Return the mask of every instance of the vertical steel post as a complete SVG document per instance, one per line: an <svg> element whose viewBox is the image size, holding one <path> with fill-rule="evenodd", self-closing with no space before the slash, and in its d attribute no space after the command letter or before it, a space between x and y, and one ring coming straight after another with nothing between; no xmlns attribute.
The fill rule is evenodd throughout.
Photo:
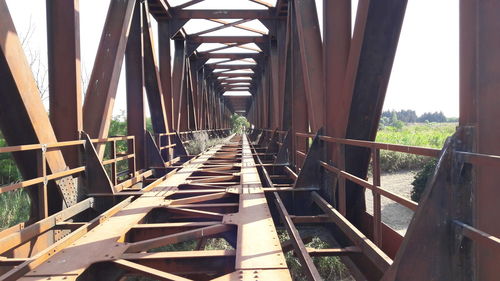
<svg viewBox="0 0 500 281"><path fill-rule="evenodd" d="M135 151L136 157L135 162L139 170L145 167L145 140L146 128L144 106L144 73L143 54L142 19L142 10L138 2L135 8L130 30L129 39L127 43L125 60L126 66L126 79L127 109L127 127L128 135L133 135L135 138ZM130 147L128 153L132 153L132 147ZM132 164L132 159L128 165Z"/></svg>
<svg viewBox="0 0 500 281"><path fill-rule="evenodd" d="M349 54L349 50L351 41L351 0L339 0L335 1L327 0L323 0L323 51L325 80L325 105L328 109L326 112L326 120L325 125L326 135L336 137L344 137L345 131L340 129L346 126L338 123L344 118L338 115L346 114L342 107L346 107L343 88Z"/></svg>
<svg viewBox="0 0 500 281"><path fill-rule="evenodd" d="M469 1L461 0L460 5L460 126L473 126L475 146L473 152L495 155L500 155L500 125L498 121L500 114L498 110L500 103L500 38L497 33L500 28L500 18L498 14L500 7L500 0L479 0ZM493 167L480 165L475 167L473 182L473 223L475 227L496 237L500 237L500 225L498 221L500 194L498 187L500 176L497 169ZM499 252L492 248L475 245L476 266L475 271L477 280L489 281L498 279L498 261L500 257Z"/></svg>
<svg viewBox="0 0 500 281"><path fill-rule="evenodd" d="M181 95L183 90L184 85L185 59L185 40L174 40L175 48L175 52L174 56L172 77L173 115L173 122L174 126L173 129L178 130L179 115Z"/></svg>
<svg viewBox="0 0 500 281"><path fill-rule="evenodd" d="M47 40L48 56L49 88L50 120L58 141L78 140L83 127L82 106L82 85L81 76L80 53L79 0L46 0L47 20ZM78 167L79 159L78 149L75 146L62 149L67 164L71 167Z"/></svg>
<svg viewBox="0 0 500 281"><path fill-rule="evenodd" d="M162 89L165 105L166 114L169 121L169 128L172 129L174 128L174 116L172 88L171 59L171 50L169 28L169 22L165 20L159 20L158 23L158 40L160 77L161 79Z"/></svg>

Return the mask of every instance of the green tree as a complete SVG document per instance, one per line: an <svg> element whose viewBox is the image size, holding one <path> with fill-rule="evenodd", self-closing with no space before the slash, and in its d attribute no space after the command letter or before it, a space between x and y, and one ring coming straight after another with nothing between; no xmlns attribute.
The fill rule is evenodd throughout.
<svg viewBox="0 0 500 281"><path fill-rule="evenodd" d="M232 132L241 134L245 130L251 126L251 125L245 117L241 115L234 113L231 117L231 122Z"/></svg>

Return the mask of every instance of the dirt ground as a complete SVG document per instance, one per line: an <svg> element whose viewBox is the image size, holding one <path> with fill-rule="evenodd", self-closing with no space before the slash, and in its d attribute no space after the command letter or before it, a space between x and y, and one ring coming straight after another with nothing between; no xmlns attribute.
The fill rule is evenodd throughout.
<svg viewBox="0 0 500 281"><path fill-rule="evenodd" d="M381 205L382 203L382 221L394 229L399 233L403 235L405 234L408 226L413 215L413 211L393 201L382 196ZM414 179L415 172L411 171L400 172L387 174L382 174L381 179L381 187L406 198L410 199L410 193L412 189L412 185L411 184ZM373 199L371 190L367 190L365 193L367 212L373 215ZM371 178L369 180L371 183Z"/></svg>

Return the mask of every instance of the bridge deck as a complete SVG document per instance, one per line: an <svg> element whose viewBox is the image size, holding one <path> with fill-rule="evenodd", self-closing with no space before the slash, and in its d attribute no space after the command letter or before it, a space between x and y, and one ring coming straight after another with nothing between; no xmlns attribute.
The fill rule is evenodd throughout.
<svg viewBox="0 0 500 281"><path fill-rule="evenodd" d="M284 256L265 196L247 137L234 137L225 145L220 145L186 163L165 180L139 196L129 198L114 207L115 214L103 216L97 226L71 243L54 249L43 257L34 257L25 268L35 268L25 274L20 280L73 280L78 278L94 280L109 280L121 278L125 273L135 273L163 280L190 280L178 275L191 277L197 280L211 279L222 280L268 280L291 280ZM203 244L191 251L168 251L161 247L187 241L200 239L205 245L207 238L224 237L235 249L203 250Z"/></svg>

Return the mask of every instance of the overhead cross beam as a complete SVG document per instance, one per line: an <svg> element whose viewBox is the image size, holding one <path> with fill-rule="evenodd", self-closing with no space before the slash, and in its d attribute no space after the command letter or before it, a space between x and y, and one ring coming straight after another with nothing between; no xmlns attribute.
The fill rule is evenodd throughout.
<svg viewBox="0 0 500 281"><path fill-rule="evenodd" d="M171 13L173 18L180 19L271 19L275 17L270 11L264 10L184 10L172 9Z"/></svg>
<svg viewBox="0 0 500 281"><path fill-rule="evenodd" d="M273 8L273 5L265 1L261 0L250 0L248 1L253 2L266 7L269 8Z"/></svg>
<svg viewBox="0 0 500 281"><path fill-rule="evenodd" d="M204 1L206 0L190 0L192 1L188 1L184 3L174 7L172 8L179 10L186 8L199 3Z"/></svg>
<svg viewBox="0 0 500 281"><path fill-rule="evenodd" d="M258 37L242 36L206 36L188 35L185 40L195 43L236 43L240 44L257 43L262 43L266 42L267 37L263 36Z"/></svg>
<svg viewBox="0 0 500 281"><path fill-rule="evenodd" d="M201 58L212 59L210 58L217 59L221 59L225 58L233 60L237 60L247 58L256 59L263 55L262 54L256 53L208 53L202 52L197 54L197 58Z"/></svg>
<svg viewBox="0 0 500 281"><path fill-rule="evenodd" d="M251 69L257 67L255 64L214 64L207 64L207 68L208 67L211 69L225 69L234 70L247 69Z"/></svg>
<svg viewBox="0 0 500 281"><path fill-rule="evenodd" d="M234 27L239 29L251 32L257 33L263 35L267 35L267 33L263 31L245 26L240 24L235 24ZM210 21L226 25L231 23L220 19L207 19Z"/></svg>
<svg viewBox="0 0 500 281"><path fill-rule="evenodd" d="M244 20L239 20L234 22L228 23L223 24L222 26L218 26L210 29L205 30L195 33L191 34L191 36L197 36L213 32L221 30L227 28L243 23L250 21L250 19L242 19Z"/></svg>

